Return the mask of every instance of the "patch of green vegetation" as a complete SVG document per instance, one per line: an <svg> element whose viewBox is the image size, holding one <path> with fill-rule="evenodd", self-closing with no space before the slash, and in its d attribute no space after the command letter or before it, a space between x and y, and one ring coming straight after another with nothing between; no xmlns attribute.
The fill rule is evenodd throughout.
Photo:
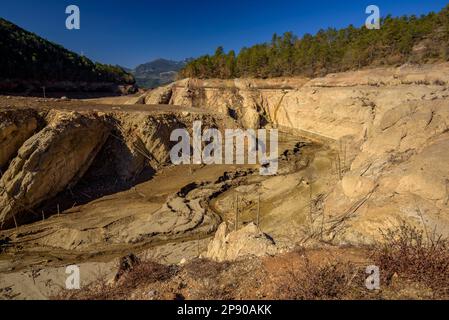
<svg viewBox="0 0 449 320"><path fill-rule="evenodd" d="M0 18L0 80L49 81L98 82L107 82L119 84L134 84L135 80L133 76L119 67L95 63L85 57L72 52L57 44L48 41L15 25L12 23Z"/></svg>
<svg viewBox="0 0 449 320"><path fill-rule="evenodd" d="M330 73L359 69L366 66L399 65L407 62L416 63L422 63L449 60L449 5L440 12L419 16L388 17L381 19L381 30L369 30L365 27L357 28L351 25L346 28L339 30L332 28L321 30L314 36L307 34L299 38L289 31L282 36L274 34L271 42L255 45L249 48L243 48L237 56L234 50L226 53L220 46L213 56L205 55L188 63L180 73L180 77L211 78L219 78L223 79L239 77L251 77L262 78L286 76L305 76L309 77L320 76Z"/></svg>

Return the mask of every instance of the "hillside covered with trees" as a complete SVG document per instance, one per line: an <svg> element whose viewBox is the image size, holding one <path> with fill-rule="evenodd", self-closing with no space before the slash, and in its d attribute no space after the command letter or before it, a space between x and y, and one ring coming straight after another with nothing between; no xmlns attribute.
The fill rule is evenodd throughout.
<svg viewBox="0 0 449 320"><path fill-rule="evenodd" d="M112 83L126 85L134 85L135 81L133 76L119 67L97 63L93 62L87 58L79 55L68 50L57 44L48 41L36 35L21 28L6 20L0 18L0 81L14 81L21 80L25 81L52 82L64 81L81 82Z"/></svg>
<svg viewBox="0 0 449 320"><path fill-rule="evenodd" d="M180 73L180 77L209 78L219 78L252 77L261 78L287 76L320 76L330 73L359 69L368 66L399 65L407 62L420 63L449 60L449 5L440 12L420 16L386 17L381 20L381 30L370 30L365 27L357 28L351 25L345 29L337 30L333 28L321 30L315 35L306 34L300 39L291 32L287 32L281 36L274 34L271 42L255 45L249 48L244 48L237 54L232 50L226 54L222 46L218 48L213 56L205 55L188 63Z"/></svg>

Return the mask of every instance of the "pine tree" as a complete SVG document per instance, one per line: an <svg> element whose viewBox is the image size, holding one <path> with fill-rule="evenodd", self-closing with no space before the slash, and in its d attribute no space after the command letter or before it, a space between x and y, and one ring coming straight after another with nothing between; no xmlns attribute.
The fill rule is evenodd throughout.
<svg viewBox="0 0 449 320"><path fill-rule="evenodd" d="M408 61L421 62L426 62L430 59L449 60L449 5L439 13L431 13L419 17L413 16L406 16L394 18L390 15L381 19L381 30L369 30L364 26L357 28L352 25L340 30L331 28L319 31L316 35L305 34L302 38L298 38L291 32L287 32L280 36L274 33L269 43L258 44L248 48L242 48L237 56L233 50L226 54L222 46L218 48L213 56L203 56L189 63L181 72L181 76L186 77L208 78L257 77L261 78L298 75L311 77L324 75L328 73L359 69L367 66L386 65L397 65ZM413 48L421 42L426 42L426 52L422 56L414 57Z"/></svg>

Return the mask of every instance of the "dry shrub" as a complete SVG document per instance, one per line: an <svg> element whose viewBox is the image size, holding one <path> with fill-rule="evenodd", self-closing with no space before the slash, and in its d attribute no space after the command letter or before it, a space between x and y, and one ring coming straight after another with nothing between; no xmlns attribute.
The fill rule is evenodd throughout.
<svg viewBox="0 0 449 320"><path fill-rule="evenodd" d="M141 263L135 267L129 272L124 275L119 281L119 287L126 289L134 289L139 285L146 284L150 284L156 282L163 281L167 281L175 275L177 271L177 266L168 266L153 262L149 262Z"/></svg>
<svg viewBox="0 0 449 320"><path fill-rule="evenodd" d="M332 262L328 261L318 263L312 262L305 255L303 267L293 268L287 272L278 286L279 297L282 299L305 300L327 300L350 299L360 297L363 288L365 288L364 283L364 275L361 269L351 263L336 261Z"/></svg>
<svg viewBox="0 0 449 320"><path fill-rule="evenodd" d="M129 299L133 291L136 289L152 283L170 280L178 271L176 266L168 266L150 261L146 262L140 262L129 270L122 274L115 284L109 284L107 280L103 277L101 277L95 282L79 291L64 291L59 295L58 299L91 300L114 300Z"/></svg>
<svg viewBox="0 0 449 320"><path fill-rule="evenodd" d="M423 284L432 289L437 296L449 296L449 241L433 232L432 234L419 230L415 227L402 223L399 228L394 229L390 229L383 233L384 240L384 244L380 245L373 249L373 259L376 265L380 267L382 279L389 286L395 276L405 280Z"/></svg>
<svg viewBox="0 0 449 320"><path fill-rule="evenodd" d="M218 275L231 266L231 263L227 262L220 263L206 259L196 259L186 264L185 269L188 275L195 279L216 278Z"/></svg>

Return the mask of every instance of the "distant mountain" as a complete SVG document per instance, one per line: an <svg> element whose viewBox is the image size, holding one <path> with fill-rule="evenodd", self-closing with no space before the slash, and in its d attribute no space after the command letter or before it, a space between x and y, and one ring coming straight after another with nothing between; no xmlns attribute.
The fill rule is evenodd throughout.
<svg viewBox="0 0 449 320"><path fill-rule="evenodd" d="M134 76L139 87L152 89L159 86L168 84L176 80L179 71L184 68L188 60L180 61L175 61L163 59L158 59L151 62L140 65L130 72L134 75Z"/></svg>
<svg viewBox="0 0 449 320"><path fill-rule="evenodd" d="M39 86L46 86L49 90L72 91L99 90L103 89L108 90L120 86L133 87L135 83L134 77L120 67L95 63L85 57L70 51L59 45L46 40L33 33L27 31L4 19L0 18L0 91L26 91L41 90Z"/></svg>

